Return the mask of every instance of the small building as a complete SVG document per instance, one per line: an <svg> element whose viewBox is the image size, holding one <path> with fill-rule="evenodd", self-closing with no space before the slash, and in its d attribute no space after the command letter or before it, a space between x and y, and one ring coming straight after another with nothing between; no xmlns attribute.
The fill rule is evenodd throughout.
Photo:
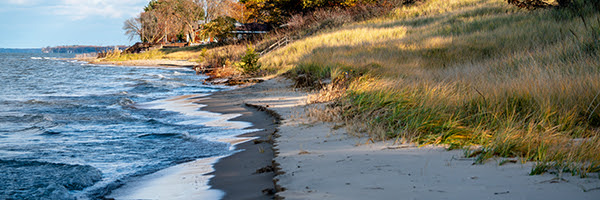
<svg viewBox="0 0 600 200"><path fill-rule="evenodd" d="M263 34L268 33L271 29L271 27L266 24L256 23L248 23L244 24L240 23L235 23L235 30L230 33L232 33L236 35L234 36L238 39L250 38L258 34Z"/></svg>

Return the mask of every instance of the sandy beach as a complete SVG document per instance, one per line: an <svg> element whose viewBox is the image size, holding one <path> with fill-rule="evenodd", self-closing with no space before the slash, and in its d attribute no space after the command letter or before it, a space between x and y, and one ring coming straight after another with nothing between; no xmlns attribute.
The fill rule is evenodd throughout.
<svg viewBox="0 0 600 200"><path fill-rule="evenodd" d="M230 143L237 152L233 155L202 159L173 166L148 175L134 178L124 185L112 192L107 198L122 199L273 199L275 191L273 181L274 173L271 166L274 155L272 142L279 120L271 115L254 107L245 105L241 94L250 94L258 91L253 87L241 87L237 89L206 95L186 95L163 100L157 108L170 110L195 115L202 113L224 119L208 123L207 126L218 126L244 128L252 131L232 138L221 139L221 141ZM159 60L134 60L125 62L93 62L94 64L111 65L164 67L193 67L197 63L185 61Z"/></svg>
<svg viewBox="0 0 600 200"><path fill-rule="evenodd" d="M125 1L56 1L6 0L0 4L6 27L0 42L0 106L0 199L205 200L466 200L600 200L600 0L448 0L232 1L166 0Z"/></svg>
<svg viewBox="0 0 600 200"><path fill-rule="evenodd" d="M260 111L255 108L244 105L244 98L238 98L239 93L244 93L245 90L251 90L254 88L241 88L241 89L217 93L196 102L207 106L203 110L219 113L227 114L231 113L242 114L238 117L231 120L236 121L243 121L253 123L252 129L260 129L262 130L237 136L243 138L253 138L253 140L244 142L236 145L235 147L239 152L227 157L221 159L214 165L215 171L210 174L214 176L209 183L211 188L220 190L225 193L223 199L273 199L274 187L273 181L274 173L271 169L272 161L274 155L272 141L273 136L276 132L276 125L279 120L265 112Z"/></svg>
<svg viewBox="0 0 600 200"><path fill-rule="evenodd" d="M151 189L158 185L177 183L179 188L192 188L193 181L181 181L191 176L209 178L210 187L181 190L180 197L236 199L271 199L275 198L294 199L479 199L600 199L600 180L596 173L585 179L564 174L560 178L555 174L528 176L533 163L506 162L509 164L500 165L504 158L491 159L482 165L473 165L474 159L464 157L463 150L447 151L444 147L436 146L418 147L412 144L396 144L392 141L370 142L367 138L349 134L342 128L333 129L337 124L320 122L306 117L306 112L315 105L307 105L308 92L292 88L292 82L277 76L264 82L195 99L195 103L206 105L202 110L218 113L241 115L229 120L250 122L254 125L248 128L263 130L239 136L226 142L235 143L239 152L230 156L202 162L213 162L214 170L203 170L195 162L178 165L141 181L141 188ZM265 108L275 113L276 117L255 107ZM183 68L187 65L175 65Z"/></svg>
<svg viewBox="0 0 600 200"><path fill-rule="evenodd" d="M278 132L281 136L275 140L276 156L274 160L280 164L282 174L275 176L278 186L286 188L276 196L288 199L600 199L600 180L596 173L587 178L574 177L569 174L563 174L561 178L554 174L548 174L533 176L528 175L533 163L511 163L499 165L503 158L492 159L481 165L473 165L473 159L465 158L461 150L448 151L442 147L431 146L419 147L412 145L399 145L389 141L366 144L369 139L348 135L344 129L331 129L335 124L318 122L304 117L310 105L306 105L307 93L292 89L290 81L280 78L275 78L253 86L239 90L230 91L232 99L241 98L245 103L263 106L280 114L284 118Z"/></svg>

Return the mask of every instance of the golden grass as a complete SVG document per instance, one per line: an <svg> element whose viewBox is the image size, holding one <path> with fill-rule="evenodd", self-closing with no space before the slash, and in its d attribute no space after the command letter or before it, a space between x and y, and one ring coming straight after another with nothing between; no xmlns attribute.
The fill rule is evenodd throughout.
<svg viewBox="0 0 600 200"><path fill-rule="evenodd" d="M117 53L113 52L105 57L106 60L111 61L116 61L139 60L156 60L160 59L179 60L196 61L196 62L200 61L202 50L194 47L185 47L187 48L176 49L178 50L170 49L157 49L135 54L131 54Z"/></svg>
<svg viewBox="0 0 600 200"><path fill-rule="evenodd" d="M136 54L127 54L116 52L109 54L104 58L102 59L109 61L118 61L139 60L151 60L164 59L166 58L166 54L161 51L157 49L145 52Z"/></svg>
<svg viewBox="0 0 600 200"><path fill-rule="evenodd" d="M422 143L444 143L456 147L475 144L483 146L483 151L478 154L482 160L497 155L541 161L531 173L545 167L584 174L599 170L600 157L584 152L600 152L599 142L600 109L592 109L600 104L600 81L600 16L597 11L579 13L565 9L552 9L531 11L519 10L500 0L429 0L412 6L396 9L390 16L348 25L303 39L264 56L260 61L264 67L278 73L291 72L291 76L312 77L319 79L332 79L334 84L344 72L352 79L343 95L321 95L335 100L335 107L342 119L363 127L373 138L406 140ZM329 90L339 93L339 89L329 85Z"/></svg>
<svg viewBox="0 0 600 200"><path fill-rule="evenodd" d="M242 75L240 71L235 65L246 50L246 46L242 44L236 44L234 45L219 46L209 45L193 46L189 47L166 49L157 49L135 54L125 54L115 51L108 52L103 60L110 61L146 60L157 60L161 59L176 60L184 60L198 63L200 65L206 67L215 68L208 75L214 78L225 77L234 77Z"/></svg>

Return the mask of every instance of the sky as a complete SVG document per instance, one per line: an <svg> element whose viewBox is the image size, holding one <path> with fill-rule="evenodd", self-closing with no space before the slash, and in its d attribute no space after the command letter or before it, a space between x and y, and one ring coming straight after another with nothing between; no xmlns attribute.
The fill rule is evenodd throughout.
<svg viewBox="0 0 600 200"><path fill-rule="evenodd" d="M150 0L0 0L0 48L40 48L49 46L72 45L99 45L103 46L118 45L131 45L137 41L129 41L122 28L125 20L136 16L140 13Z"/></svg>

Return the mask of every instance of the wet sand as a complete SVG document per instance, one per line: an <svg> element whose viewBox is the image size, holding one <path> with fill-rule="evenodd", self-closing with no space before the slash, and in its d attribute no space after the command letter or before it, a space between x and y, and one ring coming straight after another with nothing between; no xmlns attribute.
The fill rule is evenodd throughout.
<svg viewBox="0 0 600 200"><path fill-rule="evenodd" d="M225 192L223 199L272 199L273 195L274 185L273 181L274 173L269 170L274 156L273 145L268 141L276 131L276 127L277 119L269 114L252 107L244 105L244 99L240 98L239 94L255 89L252 86L231 91L219 92L197 101L197 103L208 105L203 110L224 114L235 113L242 114L241 116L233 119L235 121L244 121L253 123L252 129L263 129L259 131L241 135L238 137L258 137L254 140L235 145L237 149L242 151L229 156L222 158L214 165L215 171L210 174L215 176L210 180L209 184L211 188L221 190Z"/></svg>
<svg viewBox="0 0 600 200"><path fill-rule="evenodd" d="M180 112L193 112L198 109L225 116L240 115L234 118L225 117L226 121L213 122L217 126L223 126L232 121L250 122L252 126L245 129L258 129L262 130L240 135L234 138L221 139L221 141L231 143L238 152L232 155L215 158L201 159L192 162L180 164L143 177L136 178L130 183L114 191L106 198L128 199L217 199L273 199L274 189L272 163L274 156L272 141L272 136L276 131L278 119L265 112L244 104L244 95L256 94L260 90L250 86L228 91L217 92L207 96L194 97L190 95L165 100L165 107L175 108ZM81 59L96 64L134 66L167 67L193 67L196 63L184 61L158 60L141 60L118 62L97 62ZM206 185L206 179L210 179L208 189ZM188 104L192 102L196 105Z"/></svg>

